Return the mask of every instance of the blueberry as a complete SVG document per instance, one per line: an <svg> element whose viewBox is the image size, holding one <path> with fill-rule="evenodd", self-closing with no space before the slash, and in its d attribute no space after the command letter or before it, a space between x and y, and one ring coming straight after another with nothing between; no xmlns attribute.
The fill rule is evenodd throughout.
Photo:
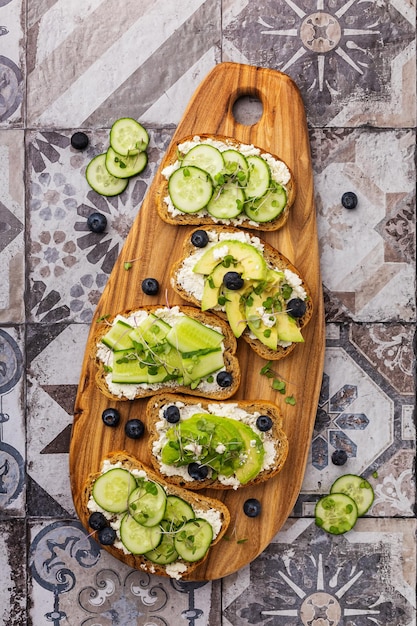
<svg viewBox="0 0 417 626"><path fill-rule="evenodd" d="M107 526L108 524L107 520L103 514L104 513L98 512L93 512L90 516L88 522L90 527L94 530L101 530Z"/></svg>
<svg viewBox="0 0 417 626"><path fill-rule="evenodd" d="M245 514L249 517L257 517L261 512L261 505L260 501L254 498L250 498L244 502L243 509Z"/></svg>
<svg viewBox="0 0 417 626"><path fill-rule="evenodd" d="M74 149L80 150L84 150L88 145L89 141L88 137L85 133L81 132L76 132L72 135L71 140L71 144Z"/></svg>
<svg viewBox="0 0 417 626"><path fill-rule="evenodd" d="M159 282L154 278L147 277L142 282L141 288L142 286L142 291L147 295L152 296L157 294L159 290Z"/></svg>
<svg viewBox="0 0 417 626"><path fill-rule="evenodd" d="M144 433L145 429L143 422L139 419L131 419L126 422L125 427L125 432L126 436L133 439L137 439L141 438Z"/></svg>
<svg viewBox="0 0 417 626"><path fill-rule="evenodd" d="M188 472L191 478L195 479L196 480L204 480L208 475L208 467L204 465L202 465L196 462L193 462L188 465Z"/></svg>
<svg viewBox="0 0 417 626"><path fill-rule="evenodd" d="M192 244L196 247L202 248L206 246L209 242L209 238L207 232L203 230L195 230L191 236L191 240Z"/></svg>
<svg viewBox="0 0 417 626"><path fill-rule="evenodd" d="M358 199L356 194L353 192L346 192L342 195L341 202L343 207L350 210L351 209L355 209L358 203Z"/></svg>
<svg viewBox="0 0 417 626"><path fill-rule="evenodd" d="M273 421L270 416L266 415L261 415L257 418L256 422L256 426L261 432L265 432L271 429L273 424Z"/></svg>
<svg viewBox="0 0 417 626"><path fill-rule="evenodd" d="M101 544L106 545L111 545L115 542L116 538L116 531L112 528L110 526L106 526L106 527L100 530L99 531L97 535L98 540Z"/></svg>
<svg viewBox="0 0 417 626"><path fill-rule="evenodd" d="M180 421L180 412L177 406L173 405L170 405L164 410L163 415L166 420L170 423L176 423Z"/></svg>
<svg viewBox="0 0 417 626"><path fill-rule="evenodd" d="M216 379L217 383L220 387L225 388L230 387L233 381L233 379L232 374L226 371L221 371L217 374Z"/></svg>
<svg viewBox="0 0 417 626"><path fill-rule="evenodd" d="M118 410L114 408L108 408L103 411L102 415L102 419L104 423L106 426L115 427L119 424L120 420L120 414Z"/></svg>
<svg viewBox="0 0 417 626"><path fill-rule="evenodd" d="M334 464L338 466L344 465L346 462L348 458L346 451L341 449L336 449L332 454L331 459L333 463Z"/></svg>
<svg viewBox="0 0 417 626"><path fill-rule="evenodd" d="M107 218L103 213L95 212L90 214L87 220L87 225L90 230L95 233L100 233L104 232L107 226Z"/></svg>
<svg viewBox="0 0 417 626"><path fill-rule="evenodd" d="M286 305L287 312L291 317L296 318L300 318L306 313L307 307L305 301L299 298L293 298L287 302L287 307Z"/></svg>
<svg viewBox="0 0 417 626"><path fill-rule="evenodd" d="M225 274L223 278L223 283L227 289L234 290L238 290L242 288L244 284L244 280L238 272L230 271Z"/></svg>

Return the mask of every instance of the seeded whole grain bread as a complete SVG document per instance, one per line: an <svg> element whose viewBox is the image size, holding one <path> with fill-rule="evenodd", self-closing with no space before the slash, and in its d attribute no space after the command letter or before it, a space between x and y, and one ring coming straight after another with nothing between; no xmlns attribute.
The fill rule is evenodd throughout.
<svg viewBox="0 0 417 626"><path fill-rule="evenodd" d="M155 197L155 201L158 214L163 221L177 226L184 225L207 225L221 223L226 225L231 223L231 220L227 219L212 218L208 213L204 214L200 212L193 214L188 214L184 213L173 216L168 210L167 204L164 199L168 196L168 180L163 176L162 171L165 167L172 165L177 161L179 151L178 146L183 143L194 139L195 135L190 135L182 138L170 145L159 169L157 189ZM276 160L285 164L290 173L290 180L284 185L287 195L287 204L281 213L274 219L269 222L257 223L247 218L242 219L243 213L240 217L239 226L246 229L250 229L260 231L275 231L283 227L287 221L290 209L294 202L296 194L296 187L293 175L289 167L283 160L267 151L262 149L257 146L253 146L259 149L261 154L264 153L270 154ZM205 139L217 140L228 144L230 148L238 150L240 145L243 143L233 138L221 135L199 134L198 136L203 143Z"/></svg>
<svg viewBox="0 0 417 626"><path fill-rule="evenodd" d="M148 397L171 390L186 394L217 399L223 399L230 398L239 388L241 377L239 362L236 356L237 342L228 324L218 316L210 312L203 312L198 308L184 305L179 307L180 312L212 328L220 328L224 338L224 350L223 355L226 371L232 374L232 385L222 388L218 387L213 391L204 390L198 387L192 390L190 386L178 385L175 380L157 384L157 388L140 388L133 399ZM115 395L109 390L106 378L107 373L104 364L97 356L97 350L101 339L106 333L114 318L108 318L98 325L92 343L91 358L95 361L97 369L95 380L98 388L109 399L122 401L131 399L123 395ZM137 310L153 313L158 310L166 308L160 305L147 305ZM126 311L119 314L126 316L130 315L134 311Z"/></svg>
<svg viewBox="0 0 417 626"><path fill-rule="evenodd" d="M300 277L302 281L302 286L305 290L307 294L306 305L307 307L304 316L298 319L298 325L300 329L304 328L311 319L313 312L313 306L311 293L307 285L294 265L281 253L268 243L258 237L264 248L264 257L266 262L269 267L282 270L289 269ZM201 301L185 290L178 282L176 278L178 272L186 258L195 253L196 249L190 240L194 231L200 229L195 229L185 237L181 256L172 266L170 272L170 281L173 288L183 299L197 306L201 306ZM297 344L293 343L286 347L278 346L277 350L273 350L264 345L260 340L251 335L248 326L242 334L242 338L247 342L256 353L264 359L277 361L289 355L295 348ZM209 232L220 233L237 233L241 232L238 228L214 225L205 229ZM224 311L215 309L215 314L227 321L227 317ZM257 237L254 232L252 235Z"/></svg>
<svg viewBox="0 0 417 626"><path fill-rule="evenodd" d="M226 485L214 478L209 478L202 480L186 480L180 475L168 476L161 472L161 463L154 453L154 443L158 441L159 434L155 424L162 419L160 414L166 407L181 402L184 406L200 405L203 412L208 410L209 405L221 404L169 393L154 398L148 401L146 410L147 422L149 430L149 438L148 442L152 464L158 476L180 487L184 487L191 490L196 490L207 488L222 490L233 489L233 485ZM221 402L222 408L229 406L232 414L233 407L237 407L250 414L268 415L272 420L273 424L270 434L275 450L275 457L273 466L260 472L255 478L241 487L259 484L268 480L279 473L284 465L288 454L288 440L283 428L283 419L279 407L269 401L257 400L251 401L237 400ZM216 415L215 411L210 414Z"/></svg>
<svg viewBox="0 0 417 626"><path fill-rule="evenodd" d="M220 513L221 528L218 534L213 540L210 547L216 544L222 539L230 522L230 512L226 505L219 500L207 497L181 488L166 481L130 454L124 450L109 453L103 461L107 460L112 464L120 463L123 468L129 470L141 470L145 471L149 480L156 482L163 486L167 494L178 496L187 502L194 510L207 511L214 509ZM130 567L161 576L169 577L165 566L153 563L144 556L127 553L115 545L103 545L105 549L116 558L121 559ZM90 512L87 505L92 495L92 491L95 480L101 476L101 472L91 474L87 479L83 489L83 508L80 516L87 529ZM210 552L209 548L205 556L197 562L188 562L181 560L180 562L187 566L186 570L180 577L185 577L205 561Z"/></svg>

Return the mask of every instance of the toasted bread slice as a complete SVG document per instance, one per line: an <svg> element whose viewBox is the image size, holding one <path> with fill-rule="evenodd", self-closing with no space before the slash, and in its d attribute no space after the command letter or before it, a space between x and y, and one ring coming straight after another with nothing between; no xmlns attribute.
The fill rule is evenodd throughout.
<svg viewBox="0 0 417 626"><path fill-rule="evenodd" d="M176 496L187 502L193 509L197 517L206 518L210 522L213 517L216 521L212 541L209 548L204 557L197 561L193 562L186 561L180 558L169 565L162 565L151 561L143 555L133 554L126 550L119 537L113 545L102 546L111 554L133 568L140 569L157 575L175 578L186 577L207 558L212 546L218 543L224 535L230 522L230 513L227 507L221 501L198 494L189 491L168 483L164 480L151 469L144 465L137 459L125 451L113 451L103 461L109 467L120 467L130 471L137 470L146 473L146 479L160 484L168 495ZM89 476L84 486L83 495L83 508L80 516L87 529L91 512L99 510L103 512L109 520L117 528L121 518L124 514L108 514L96 504L92 495L94 483L103 473L99 472Z"/></svg>
<svg viewBox="0 0 417 626"><path fill-rule="evenodd" d="M212 383L200 382L194 389L190 386L179 384L177 380L168 380L164 382L148 384L127 384L113 385L111 381L111 374L108 370L111 363L107 360L113 358L113 354L101 341L102 337L107 333L111 324L117 317L106 319L103 323L98 324L92 345L91 358L95 360L97 366L96 383L101 392L107 397L113 400L131 400L150 396L172 390L191 395L219 399L229 398L236 392L239 386L241 377L239 364L236 354L237 342L227 323L215 314L203 312L198 308L190 306L173 307L171 308L156 305L143 307L138 311L128 311L121 314L126 317L145 312L161 315L160 311L176 312L180 315L185 315L194 319L201 323L222 333L224 337L223 346L223 352L224 370L231 374L231 384L226 387L219 386L214 378Z"/></svg>
<svg viewBox="0 0 417 626"><path fill-rule="evenodd" d="M298 276L301 282L300 286L306 295L305 299L306 309L305 314L296 321L299 329L304 328L312 317L313 311L313 304L309 288L294 265L282 254L272 246L253 233L246 233L236 228L216 225L205 228L211 242L216 243L223 239L232 239L236 237L240 241L253 242L261 246L262 254L269 269L289 270ZM170 274L172 288L185 300L201 308L201 298L188 290L185 282L180 276L181 271L187 266L187 272L194 263L189 263L194 256L196 261L206 248L196 248L192 242L193 231L184 238L183 249L181 256L171 268ZM297 344L294 342L283 345L278 344L277 349L271 349L254 336L247 327L242 334L242 337L258 355L267 360L279 360L287 356L293 351ZM200 274L194 274L192 282L194 288L200 280L201 290L205 278ZM220 317L227 319L224 307L218 306L212 310Z"/></svg>
<svg viewBox="0 0 417 626"><path fill-rule="evenodd" d="M218 223L237 226L260 231L275 231L281 228L287 221L290 209L294 202L296 194L296 187L293 175L287 164L281 159L258 147L245 145L233 138L222 135L201 134L197 136L187 136L171 144L163 160L158 176L158 182L155 200L158 213L162 220L173 225L208 225ZM177 161L183 145L194 140L202 141L201 143L210 142L215 145L219 142L224 145L222 149L233 149L239 151L246 148L261 155L266 155L274 160L276 169L282 173L281 177L276 174L272 177L284 187L287 197L287 201L285 207L277 217L268 222L254 222L242 212L235 220L214 218L205 210L190 214L173 211L166 200L169 196L168 185L169 169L164 173L164 169L174 165Z"/></svg>
<svg viewBox="0 0 417 626"><path fill-rule="evenodd" d="M160 477L179 486L194 490L205 488L222 489L237 489L243 486L255 485L270 479L281 471L288 454L288 439L282 427L283 420L280 410L275 404L265 401L245 401L241 400L215 403L174 394L164 394L150 400L147 405L147 420L150 430L149 443L153 467ZM173 465L164 465L161 458L161 449L167 441L166 433L168 429L177 428L176 424L170 424L164 417L164 409L174 406L179 409L180 417L180 424L185 423L193 415L205 414L229 419L224 421L232 424L239 423L249 425L255 435L251 435L250 444L255 450L256 436L261 440L264 453L263 461L257 474L242 484L235 474L228 478L224 476L217 476L209 471L208 477L202 480L193 479L189 474L186 465L178 468ZM268 416L272 422L271 428L263 432L256 426L256 421L259 416ZM205 433L197 433L196 444L200 442L200 435ZM236 443L232 438L231 442L234 447ZM198 461L198 450L195 457ZM226 448L223 452L229 453Z"/></svg>

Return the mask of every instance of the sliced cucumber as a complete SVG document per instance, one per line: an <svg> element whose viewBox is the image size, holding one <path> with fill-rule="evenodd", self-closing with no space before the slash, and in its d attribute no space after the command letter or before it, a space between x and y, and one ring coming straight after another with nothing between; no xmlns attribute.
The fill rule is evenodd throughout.
<svg viewBox="0 0 417 626"><path fill-rule="evenodd" d="M187 358L183 358L184 378L185 384L190 384L194 381L197 381L215 372L224 368L224 362L223 353L220 348L218 348L211 351L210 353L199 356L195 356Z"/></svg>
<svg viewBox="0 0 417 626"><path fill-rule="evenodd" d="M225 167L227 174L235 175L238 181L241 185L245 184L247 180L249 168L248 163L245 156L236 150L232 149L228 149L222 153L223 159L225 163Z"/></svg>
<svg viewBox="0 0 417 626"><path fill-rule="evenodd" d="M128 512L122 519L120 527L120 538L126 549L133 554L144 554L156 548L159 544L162 538L162 530L159 525L148 527L139 524Z"/></svg>
<svg viewBox="0 0 417 626"><path fill-rule="evenodd" d="M153 526L159 523L164 517L166 505L166 493L162 486L155 482L146 480L133 491L131 493L128 501L129 511L133 518L140 524L147 527Z"/></svg>
<svg viewBox="0 0 417 626"><path fill-rule="evenodd" d="M261 223L268 222L276 218L284 209L287 203L287 197L285 189L279 185L278 185L276 189L268 192L263 196L245 205L245 212L251 220Z"/></svg>
<svg viewBox="0 0 417 626"><path fill-rule="evenodd" d="M194 319L184 315L185 316L179 318L175 325L171 328L166 337L167 341L176 349L183 353L195 351L206 348L214 349L219 347L224 339L223 335L215 330L204 325Z"/></svg>
<svg viewBox="0 0 417 626"><path fill-rule="evenodd" d="M236 183L229 182L215 189L211 199L207 206L208 213L214 217L221 219L231 219L236 217L243 211L245 197L244 193L240 186Z"/></svg>
<svg viewBox="0 0 417 626"><path fill-rule="evenodd" d="M195 166L181 167L173 172L168 181L168 188L170 197L174 206L179 210L185 213L194 213L199 211L206 207L211 198L213 191L213 187L209 173Z"/></svg>
<svg viewBox="0 0 417 626"><path fill-rule="evenodd" d="M368 511L374 500L374 492L370 483L365 479L359 476L351 474L347 474L338 478L333 484L331 488L331 494L340 493L350 496L356 504L358 511L358 517L363 516Z"/></svg>
<svg viewBox="0 0 417 626"><path fill-rule="evenodd" d="M196 166L208 173L214 180L216 175L223 171L224 167L224 162L222 154L217 148L208 144L199 144L191 149L184 157L181 164L183 166Z"/></svg>
<svg viewBox="0 0 417 626"><path fill-rule="evenodd" d="M132 326L121 320L117 320L105 335L101 338L101 342L114 351L127 350L125 349L133 348L133 343L129 335L132 330Z"/></svg>
<svg viewBox="0 0 417 626"><path fill-rule="evenodd" d="M177 496L171 495L167 497L164 519L168 521L172 526L177 527L187 521L195 518L195 514L193 508L186 501L181 498Z"/></svg>
<svg viewBox="0 0 417 626"><path fill-rule="evenodd" d="M151 347L161 343L168 333L171 327L167 323L151 313L141 324L130 333L130 338L138 344L145 344Z"/></svg>
<svg viewBox="0 0 417 626"><path fill-rule="evenodd" d="M117 352L113 360L112 375L112 382L120 384L133 383L148 383L148 368L143 364L141 362L135 350L131 349Z"/></svg>
<svg viewBox="0 0 417 626"><path fill-rule="evenodd" d="M115 468L108 471L98 477L93 486L92 495L97 504L104 510L114 513L121 513L128 510L128 501L130 495L137 485L135 479L131 473L127 470L119 468Z"/></svg>
<svg viewBox="0 0 417 626"><path fill-rule="evenodd" d="M146 151L143 151L131 156L124 156L116 153L112 147L109 147L106 153L105 165L108 172L114 177L122 179L131 177L136 175L143 171L147 164L148 158Z"/></svg>
<svg viewBox="0 0 417 626"><path fill-rule="evenodd" d="M174 536L171 530L171 526L169 522L161 522L162 532L162 539L157 547L149 552L146 552L144 556L152 562L161 565L166 565L173 562L178 559L178 554L175 548L174 541Z"/></svg>
<svg viewBox="0 0 417 626"><path fill-rule="evenodd" d="M317 503L315 509L315 524L330 534L338 535L342 534L352 529L356 522L358 515L358 510L355 502L352 498L345 494L339 493L335 493L323 497Z"/></svg>
<svg viewBox="0 0 417 626"><path fill-rule="evenodd" d="M258 156L249 156L247 160L249 168L249 178L248 183L245 189L246 198L257 198L263 196L267 191L270 185L271 176L269 166L265 160Z"/></svg>
<svg viewBox="0 0 417 626"><path fill-rule="evenodd" d="M106 152L93 158L86 167L86 179L92 189L100 194L108 197L117 195L123 192L126 188L128 183L128 179L117 178L111 175L106 168Z"/></svg>
<svg viewBox="0 0 417 626"><path fill-rule="evenodd" d="M210 546L213 536L213 530L210 524L205 519L196 518L188 522L176 533L174 543L175 548L178 553L185 561L194 562L203 558Z"/></svg>
<svg viewBox="0 0 417 626"><path fill-rule="evenodd" d="M136 155L140 152L145 151L149 142L149 136L145 128L138 122L132 118L124 117L126 118L121 118L114 122L110 131L110 145L117 154L124 156Z"/></svg>

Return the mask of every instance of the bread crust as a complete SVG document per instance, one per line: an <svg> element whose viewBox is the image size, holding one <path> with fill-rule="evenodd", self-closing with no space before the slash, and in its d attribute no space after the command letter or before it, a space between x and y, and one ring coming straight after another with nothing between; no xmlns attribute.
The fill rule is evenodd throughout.
<svg viewBox="0 0 417 626"><path fill-rule="evenodd" d="M165 199L168 195L168 180L160 173L155 198L155 202L158 214L163 221L176 226L183 225L210 225L218 223L228 224L232 220L222 220L213 218L209 215L189 214L184 214L173 216L169 213ZM279 162L284 163L290 173L290 181L284 185L287 193L287 203L284 209L275 219L268 222L256 223L247 218L238 223L240 227L257 231L275 231L283 227L287 221L291 207L295 201L296 193L296 186L293 174L291 170L285 162L277 156L268 151L264 150L257 146L253 146L259 149L261 154L269 154ZM178 155L178 145L194 139L195 135L189 135L178 140L170 145L159 169L159 173L166 167L172 165L177 161ZM233 149L238 149L242 142L230 137L205 133L197 135L203 141L207 139L217 140L228 144Z"/></svg>
<svg viewBox="0 0 417 626"><path fill-rule="evenodd" d="M159 434L155 424L161 419L159 413L164 407L177 403L182 403L186 406L200 404L203 410L208 410L209 405L216 404L211 401L195 399L177 394L164 394L150 400L147 405L146 414L149 427L149 435L148 444L153 467L158 476L180 487L184 487L191 490L198 490L206 488L221 490L227 490L234 489L233 485L225 485L218 480L211 478L199 481L185 481L181 475L167 476L161 472L159 459L153 454L153 445L159 438ZM271 417L273 424L271 431L275 450L274 466L262 471L252 480L237 489L262 483L277 475L281 470L287 458L289 445L287 437L283 429L283 419L280 409L272 402L260 400L247 401L241 400L221 402L222 406L236 406L251 414L258 413Z"/></svg>
<svg viewBox="0 0 417 626"><path fill-rule="evenodd" d="M168 495L175 495L186 501L195 509L207 511L214 508L220 513L222 526L218 534L212 542L211 546L217 544L225 534L231 518L229 510L225 504L219 500L191 492L169 483L152 470L126 451L121 450L109 453L103 461L107 460L112 464L121 463L124 468L130 470L135 469L145 471L149 479L162 485ZM116 558L120 559L132 568L139 569L161 576L170 577L164 566L153 563L141 555L126 553L115 545L103 545L105 549ZM98 472L90 475L84 485L82 499L83 505L80 517L87 529L90 512L87 506L92 493L92 489L95 481L102 473ZM180 560L188 567L181 577L186 577L195 569L205 561L210 551L210 547L205 556L197 562L187 562Z"/></svg>
<svg viewBox="0 0 417 626"><path fill-rule="evenodd" d="M163 385L156 389L145 388L139 389L134 399L143 398L166 392L170 388L182 393L197 396L219 399L226 399L235 394L239 387L241 378L240 366L236 356L237 342L228 324L221 317L209 312L203 312L198 308L191 306L184 305L179 307L180 312L208 326L220 328L224 337L224 355L225 369L232 374L233 379L231 386L213 392L205 391L198 388L192 389L184 385L169 386L169 384ZM95 378L96 384L102 394L112 400L125 401L130 399L125 396L117 396L111 393L106 382L106 373L104 364L97 356L97 347L102 337L108 330L109 326L116 316L106 319L104 324L97 324L97 328L93 338L90 356L95 362L97 370ZM167 307L161 305L148 305L135 310L150 313ZM118 313L127 316L135 311L130 310Z"/></svg>
<svg viewBox="0 0 417 626"><path fill-rule="evenodd" d="M313 304L310 290L297 269L285 256L268 243L258 237L261 243L264 247L264 257L269 267L273 267L281 270L288 269L301 277L302 285L307 294L306 304L307 308L303 317L299 318L298 325L300 329L304 328L311 319L313 312ZM181 256L172 266L170 270L170 281L173 288L183 299L197 306L201 306L201 301L185 290L182 286L178 284L176 277L185 259L195 252L195 248L191 241L192 233L199 229L195 229L185 237L183 244L183 250ZM264 359L277 361L289 355L295 348L297 344L293 343L287 347L278 346L277 350L273 350L264 345L259 339L251 337L249 329L247 327L242 334L242 338L247 342L256 353ZM223 233L240 233L240 229L218 225L207 228L208 232ZM227 320L226 312L219 310L215 310L215 314L225 320ZM253 232L252 236L257 236Z"/></svg>

